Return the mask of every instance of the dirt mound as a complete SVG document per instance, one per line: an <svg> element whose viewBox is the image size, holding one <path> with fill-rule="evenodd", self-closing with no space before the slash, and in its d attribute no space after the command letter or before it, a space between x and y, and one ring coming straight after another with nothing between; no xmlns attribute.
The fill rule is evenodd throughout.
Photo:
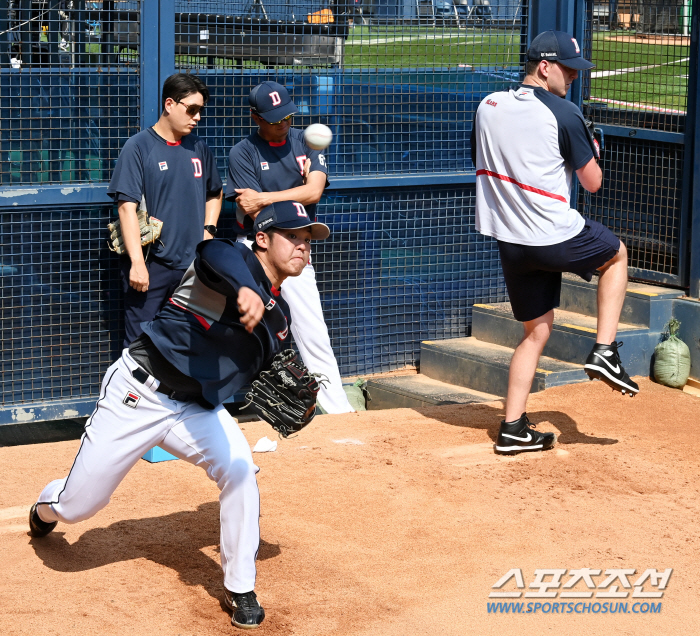
<svg viewBox="0 0 700 636"><path fill-rule="evenodd" d="M603 39L618 42L633 42L646 44L663 45L690 46L690 36L654 35L637 34L635 35L629 35L607 36Z"/></svg>
<svg viewBox="0 0 700 636"><path fill-rule="evenodd" d="M320 416L295 439L281 440L275 453L255 454L262 501L261 536L256 591L268 615L258 634L407 636L561 633L569 635L685 633L696 618L700 528L699 455L690 435L700 420L700 399L641 379L641 394L633 399L615 394L598 382L556 388L532 396L529 415L539 430L556 431L560 440L553 451L509 458L493 455L492 447L503 411L500 403ZM0 632L4 635L191 635L236 633L222 607L222 578L218 555L218 491L201 470L179 461L154 464L139 462L116 492L111 505L90 520L73 526L61 525L45 539L31 539L27 532L27 509L48 480L67 474L80 442L72 441L1 449L0 554L2 561ZM560 585L554 598L524 598L541 568L562 569L561 585L572 579L571 569L601 569L589 599L567 599L573 609L567 613ZM634 569L626 578L631 586L646 569L674 569L662 599L633 599L634 587L600 588L609 569ZM520 570L524 585L520 599L488 599L495 583L511 570ZM518 614L489 613L487 603L499 601L541 603L537 612ZM241 425L251 445L264 435L274 436L268 425L258 422ZM603 602L611 610L627 603L627 613L602 613ZM633 613L633 603L646 602L648 613ZM518 592L513 578L500 591ZM584 581L573 590L588 593ZM605 591L619 596L595 598Z"/></svg>

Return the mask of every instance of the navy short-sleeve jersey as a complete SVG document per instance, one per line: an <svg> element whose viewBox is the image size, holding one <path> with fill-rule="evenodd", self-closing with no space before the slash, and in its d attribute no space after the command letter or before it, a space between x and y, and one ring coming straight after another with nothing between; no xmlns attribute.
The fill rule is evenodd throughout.
<svg viewBox="0 0 700 636"><path fill-rule="evenodd" d="M320 171L327 175L328 171L326 158L322 151L311 150L305 143L302 130L290 128L287 138L283 143L272 143L265 140L256 132L233 146L229 154L228 171L228 178L225 195L226 199L235 199L237 195L235 190L247 188L260 192L278 192L303 185L303 167L308 158L311 162L310 172ZM237 217L240 233L246 233L252 230L253 223L250 217L237 210ZM316 204L305 205L310 218L315 221Z"/></svg>
<svg viewBox="0 0 700 636"><path fill-rule="evenodd" d="M217 170L214 156L204 141L193 134L186 135L177 143L168 142L159 136L151 127L128 139L121 152L107 192L115 201L124 200L140 203L143 194L149 215L163 221L161 241L151 248L151 253L166 265L175 269L186 269L194 259L196 245L202 240L207 198L218 194L222 187L222 182Z"/></svg>

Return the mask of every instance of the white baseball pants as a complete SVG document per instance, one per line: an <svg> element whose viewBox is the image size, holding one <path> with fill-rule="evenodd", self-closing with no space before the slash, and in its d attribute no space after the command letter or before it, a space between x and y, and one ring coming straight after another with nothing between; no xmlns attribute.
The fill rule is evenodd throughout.
<svg viewBox="0 0 700 636"><path fill-rule="evenodd" d="M281 294L289 306L292 320L291 331L305 365L311 373L321 373L329 379L321 386L318 396L318 401L327 413L333 414L354 412L342 387L342 381L336 359L331 346L328 331L325 323L313 266L309 263L298 277L289 277L283 282ZM251 248L252 242L240 234L238 240Z"/></svg>
<svg viewBox="0 0 700 636"><path fill-rule="evenodd" d="M220 550L225 586L230 591L241 593L254 590L256 572L255 561L259 545L259 520L260 502L256 476L258 469L253 462L249 445L236 422L222 406L208 410L193 402L175 401L156 391L159 382L151 376L143 385L130 374L138 366L125 348L120 359L109 368L104 378L95 410L87 422L80 448L68 476L51 482L43 490L38 500L38 514L44 522L76 523L92 516L108 504L112 494L128 472L146 451L157 445L181 459L203 468L220 489Z"/></svg>

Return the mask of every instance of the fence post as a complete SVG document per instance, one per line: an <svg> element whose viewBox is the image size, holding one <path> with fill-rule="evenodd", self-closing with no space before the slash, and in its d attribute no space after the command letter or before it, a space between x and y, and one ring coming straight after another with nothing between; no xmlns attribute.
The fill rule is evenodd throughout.
<svg viewBox="0 0 700 636"><path fill-rule="evenodd" d="M572 34L576 38L579 45L583 47L585 32L585 14L586 4L585 0L531 0L528 27L528 44L538 34L547 30L557 30ZM582 83L579 78L572 86L568 98L580 107L582 103Z"/></svg>
<svg viewBox="0 0 700 636"><path fill-rule="evenodd" d="M548 30L558 30L573 34L575 30L577 4L584 4L583 0L531 0L530 5L529 28L529 42L539 33ZM581 29L581 36L584 34ZM578 37L577 33L574 37Z"/></svg>
<svg viewBox="0 0 700 636"><path fill-rule="evenodd" d="M159 46L158 86L161 87L166 79L175 72L175 0L160 0L159 31L159 36L158 40Z"/></svg>
<svg viewBox="0 0 700 636"><path fill-rule="evenodd" d="M159 61L159 3L152 1L142 1L141 6L140 35L140 78L141 108L140 125L142 130L156 123L159 115L160 86L158 81L153 81L153 77L158 78L157 72Z"/></svg>
<svg viewBox="0 0 700 636"><path fill-rule="evenodd" d="M689 49L690 54L688 78L688 95L686 119L686 166L689 161L692 168L691 175L690 194L687 198L688 202L689 228L690 232L688 249L690 258L689 287L689 296L693 298L700 298L700 120L700 107L700 81L698 81L698 72L700 72L699 48L700 38L700 17L693 9L691 31L691 37ZM693 5L699 4L694 1Z"/></svg>

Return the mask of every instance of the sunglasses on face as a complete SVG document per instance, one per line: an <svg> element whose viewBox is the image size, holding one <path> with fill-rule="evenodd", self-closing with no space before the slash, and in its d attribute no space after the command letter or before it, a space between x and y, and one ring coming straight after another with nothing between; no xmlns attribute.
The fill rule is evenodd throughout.
<svg viewBox="0 0 700 636"><path fill-rule="evenodd" d="M288 121L293 117L294 113L291 114L276 122L268 122L258 113L254 111L256 115L262 119L269 125L275 126L283 122Z"/></svg>
<svg viewBox="0 0 700 636"><path fill-rule="evenodd" d="M205 105L193 104L189 104L180 101L174 100L176 104L181 104L185 106L187 115L193 118L202 111Z"/></svg>

